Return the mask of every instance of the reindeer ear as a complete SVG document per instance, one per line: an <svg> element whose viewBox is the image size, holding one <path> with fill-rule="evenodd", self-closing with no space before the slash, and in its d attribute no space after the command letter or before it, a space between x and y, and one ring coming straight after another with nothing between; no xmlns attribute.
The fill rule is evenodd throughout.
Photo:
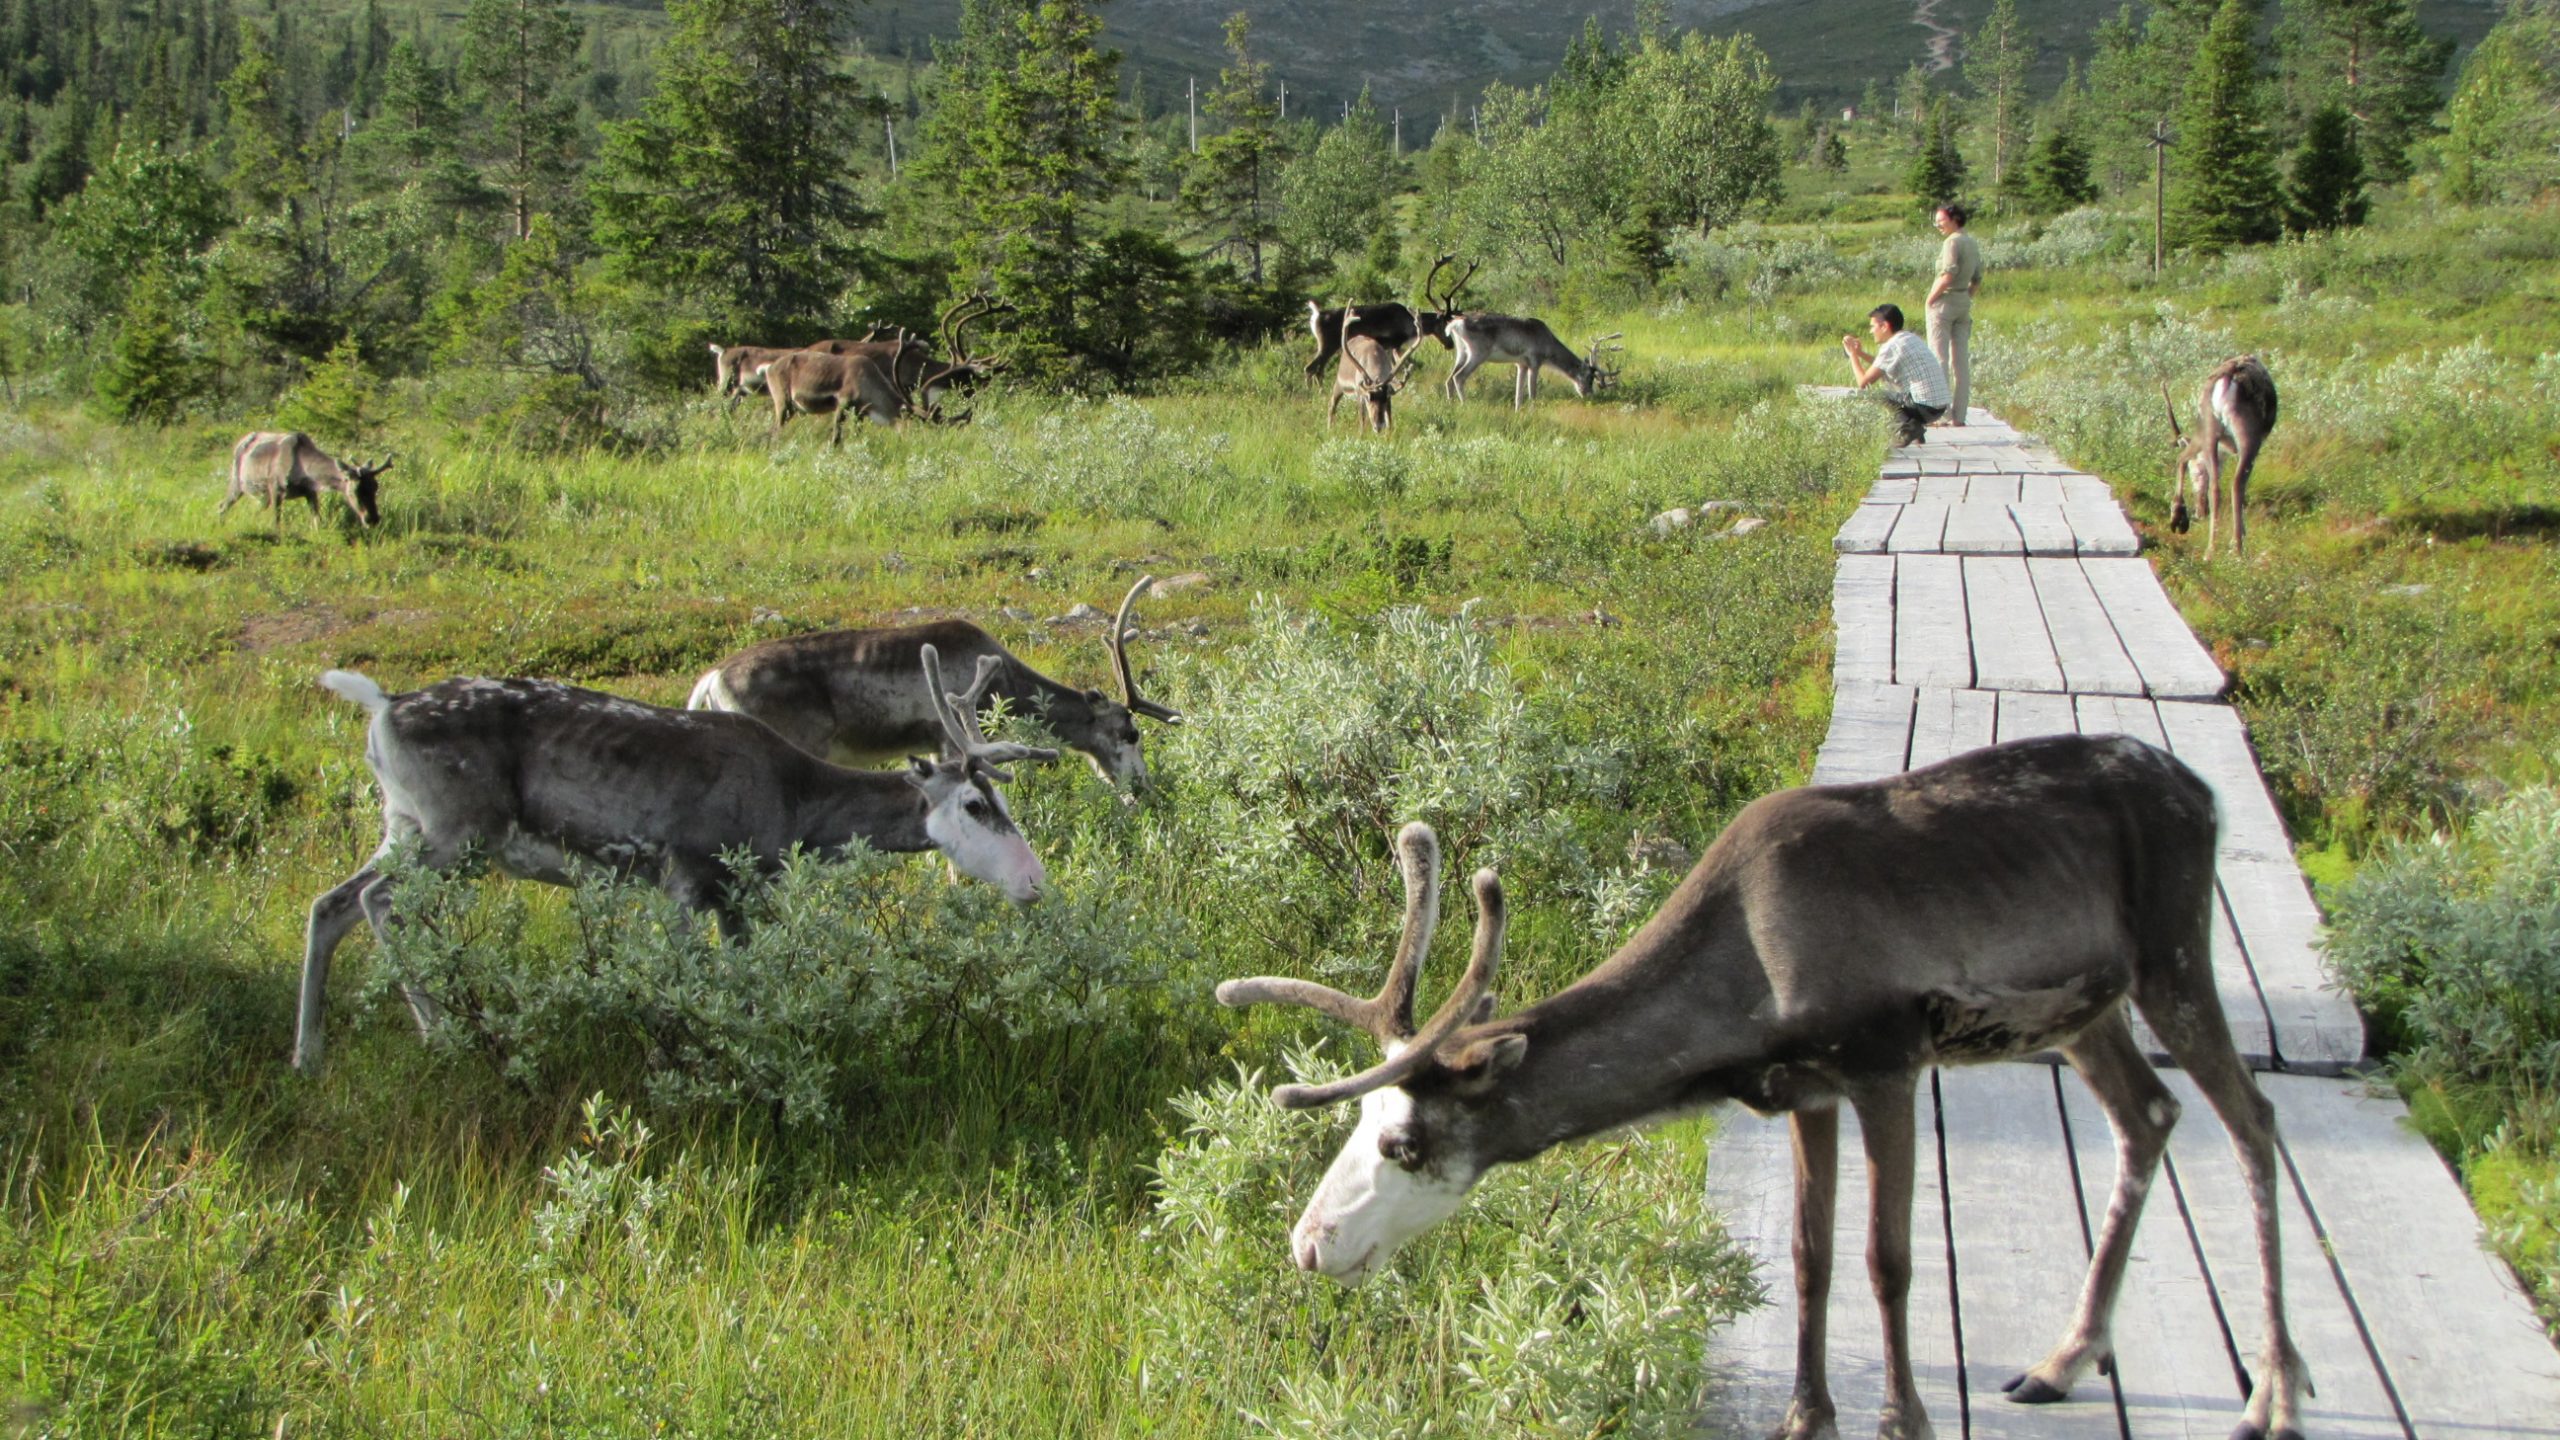
<svg viewBox="0 0 2560 1440"><path fill-rule="evenodd" d="M1484 1093L1504 1074L1516 1067L1525 1057L1529 1043L1526 1036L1515 1032L1486 1037L1463 1045L1441 1058L1439 1063L1449 1075L1458 1094L1468 1096Z"/></svg>
<svg viewBox="0 0 2560 1440"><path fill-rule="evenodd" d="M937 768L934 762L922 756L909 756L906 780L919 788L923 788L936 776Z"/></svg>

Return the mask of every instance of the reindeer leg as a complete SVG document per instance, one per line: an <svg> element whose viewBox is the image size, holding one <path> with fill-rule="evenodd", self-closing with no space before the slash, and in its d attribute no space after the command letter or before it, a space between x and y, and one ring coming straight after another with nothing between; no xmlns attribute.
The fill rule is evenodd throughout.
<svg viewBox="0 0 2560 1440"><path fill-rule="evenodd" d="M2046 1358L2002 1387L2014 1402L2036 1404L2062 1400L2091 1363L2111 1364L2111 1313L2128 1261L2133 1234L2180 1107L2137 1047L2122 1008L2116 1008L2061 1048L2065 1057L2088 1084L2118 1141L2116 1181L2069 1332Z"/></svg>
<svg viewBox="0 0 2560 1440"><path fill-rule="evenodd" d="M1827 1386L1827 1311L1835 1234L1838 1110L1834 1103L1789 1114L1796 1178L1793 1240L1798 1332L1796 1379L1788 1410L1769 1440L1837 1440L1836 1407Z"/></svg>
<svg viewBox="0 0 2560 1440"><path fill-rule="evenodd" d="M2200 501L2206 513L2208 530L2206 558L2210 560L2215 550L2220 518L2222 481L2221 436L2215 435L2205 454L2205 473L2200 490Z"/></svg>
<svg viewBox="0 0 2560 1440"><path fill-rule="evenodd" d="M386 939L395 919L390 907L391 889L389 877L381 877L361 892L360 900L364 914L379 941ZM403 995L422 1039L430 1035L436 1023L442 1018L443 1009L430 993L418 987L403 985Z"/></svg>
<svg viewBox="0 0 2560 1440"><path fill-rule="evenodd" d="M1885 1364L1885 1393L1877 1433L1880 1440L1928 1440L1934 1433L1917 1388L1911 1360L1908 1302L1913 1267L1911 1237L1916 1158L1915 1107L1918 1072L1913 1070L1852 1094L1862 1133L1870 1179L1869 1272L1880 1314Z"/></svg>
<svg viewBox="0 0 2560 1440"><path fill-rule="evenodd" d="M1327 423L1329 432L1334 427L1338 416L1339 404L1344 395L1338 388L1333 395L1328 408L1328 418Z"/></svg>
<svg viewBox="0 0 2560 1440"><path fill-rule="evenodd" d="M347 932L362 918L362 896L382 878L374 867L381 857L379 853L362 869L315 900L309 912L292 1066L306 1074L314 1072L321 1060L324 1043L325 990L332 954Z"/></svg>
<svg viewBox="0 0 2560 1440"><path fill-rule="evenodd" d="M2238 448L2236 456L2237 466L2232 484L2231 507L2233 522L2233 553L2236 558L2245 552L2245 524L2247 487L2259 445L2258 440L2251 439L2243 442Z"/></svg>

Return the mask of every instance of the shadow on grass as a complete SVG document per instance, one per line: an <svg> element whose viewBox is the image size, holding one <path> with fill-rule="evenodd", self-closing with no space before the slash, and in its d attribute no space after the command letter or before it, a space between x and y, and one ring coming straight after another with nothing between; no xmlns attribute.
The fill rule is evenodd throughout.
<svg viewBox="0 0 2560 1440"><path fill-rule="evenodd" d="M2432 535L2441 540L2488 539L2548 539L2560 535L2560 505L2529 504L2455 509L2418 508L2393 513L2390 524L2403 533Z"/></svg>

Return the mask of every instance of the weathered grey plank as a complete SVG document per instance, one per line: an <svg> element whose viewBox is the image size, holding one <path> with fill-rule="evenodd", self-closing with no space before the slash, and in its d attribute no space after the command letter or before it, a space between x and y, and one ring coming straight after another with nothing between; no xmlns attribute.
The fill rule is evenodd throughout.
<svg viewBox="0 0 2560 1440"><path fill-rule="evenodd" d="M2217 866L2217 877L2236 931L2274 1027L2274 1044L2285 1069L2331 1074L2363 1058L2363 1025L2350 999L2328 987L2315 951L2322 922L2301 874L2290 861L2225 856Z"/></svg>
<svg viewBox="0 0 2560 1440"><path fill-rule="evenodd" d="M2227 679L2190 631L2162 589L2147 562L2137 559L2082 559L2081 566L2133 664L2141 674L2146 692L2156 699L2212 700L2219 696Z"/></svg>
<svg viewBox="0 0 2560 1440"><path fill-rule="evenodd" d="M2062 694L2015 691L1998 691L1996 737L2000 743L2038 736L2077 733L2077 721L2071 697Z"/></svg>
<svg viewBox="0 0 2560 1440"><path fill-rule="evenodd" d="M1917 498L1917 476L1898 477L1888 475L1880 478L1864 499L1869 503L1906 504Z"/></svg>
<svg viewBox="0 0 2560 1440"><path fill-rule="evenodd" d="M2066 469L2056 473L2067 505L2092 507L2116 504L2116 498L2112 489L2104 479L2074 470Z"/></svg>
<svg viewBox="0 0 2560 1440"><path fill-rule="evenodd" d="M1942 536L1941 549L1948 553L1971 555L2016 556L2024 553L2024 542L2007 506L1968 501L1950 506L1946 526Z"/></svg>
<svg viewBox="0 0 2560 1440"><path fill-rule="evenodd" d="M2094 1375L2082 1379L2070 1400L2031 1407L2007 1401L2000 1387L2044 1356L2064 1333L2088 1259L2050 1067L2034 1064L2000 1064L1938 1070L1936 1075L1947 1162L1947 1197L1955 1251L1955 1287L1971 1419L1970 1440L2047 1440L2052 1437L2116 1440L2120 1433L2108 1380Z"/></svg>
<svg viewBox="0 0 2560 1440"><path fill-rule="evenodd" d="M1883 551L1892 530L1900 518L1900 505L1880 503L1862 503L1834 537L1835 552L1847 554L1875 554Z"/></svg>
<svg viewBox="0 0 2560 1440"><path fill-rule="evenodd" d="M2058 502L2022 502L2010 507L2012 522L2017 526L2026 554L2042 556L2077 556L2077 540Z"/></svg>
<svg viewBox="0 0 2560 1440"><path fill-rule="evenodd" d="M2029 559L2027 567L2067 688L2074 693L2100 693L2140 696L2146 692L2142 674L2128 655L2080 560L2042 557Z"/></svg>
<svg viewBox="0 0 2560 1440"><path fill-rule="evenodd" d="M1933 553L1938 550L1946 521L1946 505L1916 501L1905 506L1888 540L1887 549L1894 553Z"/></svg>
<svg viewBox="0 0 2560 1440"><path fill-rule="evenodd" d="M1835 562L1834 608L1835 620L1835 683L1852 680L1887 683L1892 681L1894 558L1881 555L1844 555Z"/></svg>
<svg viewBox="0 0 2560 1440"><path fill-rule="evenodd" d="M1895 681L1906 685L1966 688L1973 683L1973 660L1969 639L1962 560L1952 556L1914 554L1897 557L1895 608Z"/></svg>
<svg viewBox="0 0 2560 1440"><path fill-rule="evenodd" d="M1944 476L1959 474L1959 465L1955 456L1943 452L1943 447L1932 447L1939 449L1941 453L1921 455L1919 460L1921 476Z"/></svg>
<svg viewBox="0 0 2560 1440"><path fill-rule="evenodd" d="M1966 502L1970 504L1991 504L2006 507L2018 503L2021 497L2021 477L2014 473L1975 474L1967 479Z"/></svg>
<svg viewBox="0 0 2560 1440"><path fill-rule="evenodd" d="M2223 854L2289 861L2294 853L2280 814L2265 783L2238 711L2229 705L2161 701L2157 709L2173 752L2205 778L2215 791L2222 822L2220 848Z"/></svg>
<svg viewBox="0 0 2560 1440"><path fill-rule="evenodd" d="M2066 499L2063 514L2075 533L2080 554L2084 556L2133 556L2139 553L2139 541L2120 509L2111 502L2102 505Z"/></svg>
<svg viewBox="0 0 2560 1440"><path fill-rule="evenodd" d="M2240 941L2226 899L2217 891L2213 910L2210 951L2216 995L2235 1047L2253 1070L2277 1069L2281 1059L2272 1017L2255 974ZM2167 1053L2136 1019L2144 1032L2146 1053L2159 1058Z"/></svg>
<svg viewBox="0 0 2560 1440"><path fill-rule="evenodd" d="M2022 478L2018 503L2041 506L2051 506L2058 510L2064 502L2063 488L2059 478L2049 473L2032 472Z"/></svg>
<svg viewBox="0 0 2560 1440"><path fill-rule="evenodd" d="M1708 1436L1765 1435L1785 1411L1794 1372L1795 1314L1792 1259L1793 1163L1788 1123L1731 1107L1721 1113L1709 1150L1708 1188L1732 1235L1750 1251L1772 1301L1718 1332L1709 1349ZM1853 1110L1842 1106L1834 1271L1828 1308L1828 1377L1844 1434L1870 1434L1883 1397L1882 1335L1864 1260L1868 1229L1868 1184L1861 1133ZM1920 1153L1913 1216L1915 1267L1907 1308L1916 1383L1940 1435L1957 1436L1961 1411L1935 1144L1935 1115L1925 1087L1917 1100Z"/></svg>
<svg viewBox="0 0 2560 1440"><path fill-rule="evenodd" d="M2024 559L2020 557L1967 557L1963 562L1969 630L1974 656L1975 685L1988 690L2064 691L2063 675Z"/></svg>
<svg viewBox="0 0 2560 1440"><path fill-rule="evenodd" d="M1837 685L1829 731L1817 755L1811 781L1817 784L1840 783L1896 773L1903 768L1910 735L1914 694L1911 686L1849 681Z"/></svg>
<svg viewBox="0 0 2560 1440"><path fill-rule="evenodd" d="M2413 1431L2427 1440L2560 1435L2560 1360L2502 1265L2482 1251L2480 1228L2458 1184L2426 1142L2406 1126L2400 1102L2368 1095L2360 1082L2323 1081L2306 1077L2265 1077L2261 1085L2276 1104L2284 1149Z"/></svg>
<svg viewBox="0 0 2560 1440"><path fill-rule="evenodd" d="M2201 1256L2219 1303L2226 1340L2246 1374L2257 1372L2265 1315L2252 1208L2226 1129L2195 1083L2182 1071L2161 1073L2184 1110L2171 1135L2167 1182L2154 1190L2153 1203L2173 1202ZM2351 1309L2325 1257L2309 1216L2292 1184L2278 1183L2278 1198L2284 1296L2291 1331L2319 1393L2305 1401L2304 1433L2324 1440L2408 1440ZM2259 1076L2259 1083L2272 1097L2274 1076Z"/></svg>
<svg viewBox="0 0 2560 1440"><path fill-rule="evenodd" d="M1918 481L1916 498L1917 502L1950 506L1962 503L1965 498L1966 481L1963 476L1955 474L1926 474Z"/></svg>
<svg viewBox="0 0 2560 1440"><path fill-rule="evenodd" d="M2210 1284L2178 1213L2173 1190L2156 1177L2132 1241L2130 1257L2111 1321L2116 1383L2128 1434L2140 1440L2225 1440L2240 1419L2245 1397ZM2066 1067L2059 1076L2066 1121L2075 1154L2083 1223L2092 1237L2103 1227L2121 1159L2112 1129L2086 1084Z"/></svg>
<svg viewBox="0 0 2560 1440"><path fill-rule="evenodd" d="M2169 748L2153 702L2138 696L2096 694L2073 696L2080 734L2089 735L2126 734L2164 750Z"/></svg>
<svg viewBox="0 0 2560 1440"><path fill-rule="evenodd" d="M1997 698L1993 692L1977 689L1930 688L1919 690L1908 766L1914 769L1994 743Z"/></svg>

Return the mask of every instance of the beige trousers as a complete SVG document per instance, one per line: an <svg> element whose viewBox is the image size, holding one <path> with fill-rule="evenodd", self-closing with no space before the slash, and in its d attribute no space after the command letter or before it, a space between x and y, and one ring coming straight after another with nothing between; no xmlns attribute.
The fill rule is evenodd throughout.
<svg viewBox="0 0 2560 1440"><path fill-rule="evenodd" d="M1927 337L1929 346L1947 373L1951 395L1948 417L1958 424L1967 423L1969 400L1969 347L1972 324L1969 302L1951 315L1945 302L1927 307Z"/></svg>

